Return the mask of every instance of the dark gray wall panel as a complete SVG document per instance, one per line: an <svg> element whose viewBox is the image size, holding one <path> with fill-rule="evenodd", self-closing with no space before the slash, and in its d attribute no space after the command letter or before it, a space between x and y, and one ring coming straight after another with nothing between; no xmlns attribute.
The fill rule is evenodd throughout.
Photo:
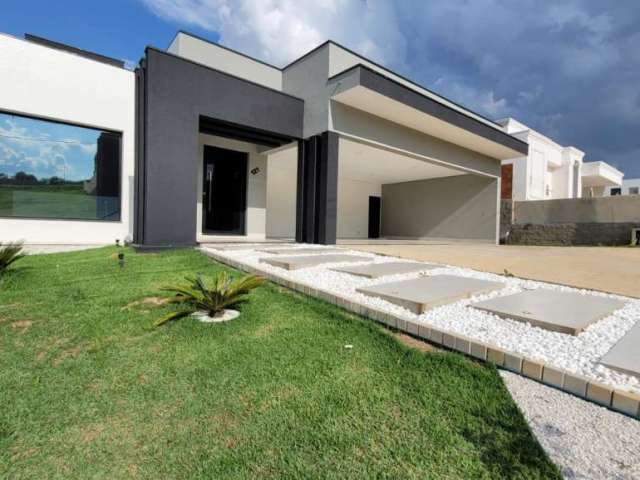
<svg viewBox="0 0 640 480"><path fill-rule="evenodd" d="M298 162L298 181L296 231L296 241L308 243L336 244L337 208L338 166L339 152L339 136L334 132L324 132L300 143Z"/></svg>
<svg viewBox="0 0 640 480"><path fill-rule="evenodd" d="M196 217L199 120L201 116L276 134L294 139L301 137L304 102L294 97L212 69L149 47L146 53L146 88L143 138L145 142L144 151L145 184L144 193L144 211L141 243L149 245L191 245L196 243Z"/></svg>
<svg viewBox="0 0 640 480"><path fill-rule="evenodd" d="M338 177L339 145L339 136L334 132L325 132L321 135L322 143L322 150L321 161L319 166L318 211L318 226L316 242L324 244L336 244L337 218L337 199Z"/></svg>

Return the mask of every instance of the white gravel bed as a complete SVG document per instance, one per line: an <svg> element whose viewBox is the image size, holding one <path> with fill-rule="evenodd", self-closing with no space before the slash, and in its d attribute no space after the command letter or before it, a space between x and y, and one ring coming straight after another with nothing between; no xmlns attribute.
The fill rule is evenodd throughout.
<svg viewBox="0 0 640 480"><path fill-rule="evenodd" d="M619 389L640 393L640 379L634 376L623 374L598 364L599 359L640 319L640 300L599 292L578 289L565 286L504 276L446 265L429 271L395 275L372 279L329 270L334 267L408 260L345 249L345 253L368 257L365 261L354 263L334 263L290 271L260 262L260 260L274 255L253 250L216 251L217 254L258 268L286 279L345 296L356 302L383 310L413 321L478 340L544 363L590 378ZM576 336L544 330L529 324L501 318L490 313L470 308L469 304L530 289L540 288L568 291L621 299L627 302L625 306L611 315L593 324ZM447 274L505 283L503 289L438 307L420 315L381 299L364 295L354 291L360 287L419 277L423 275L434 275ZM307 245L291 247L292 255L296 249Z"/></svg>
<svg viewBox="0 0 640 480"><path fill-rule="evenodd" d="M510 393L520 408L541 445L560 469L565 479L617 480L630 480L640 478L640 422L597 405L507 371L501 371L500 373Z"/></svg>

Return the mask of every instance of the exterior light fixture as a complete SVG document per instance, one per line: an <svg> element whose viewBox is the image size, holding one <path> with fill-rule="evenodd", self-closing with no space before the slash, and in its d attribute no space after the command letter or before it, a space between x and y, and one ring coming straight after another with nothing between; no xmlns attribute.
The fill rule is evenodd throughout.
<svg viewBox="0 0 640 480"><path fill-rule="evenodd" d="M124 268L125 262L125 257L124 253L119 253L118 256L118 261L120 268Z"/></svg>

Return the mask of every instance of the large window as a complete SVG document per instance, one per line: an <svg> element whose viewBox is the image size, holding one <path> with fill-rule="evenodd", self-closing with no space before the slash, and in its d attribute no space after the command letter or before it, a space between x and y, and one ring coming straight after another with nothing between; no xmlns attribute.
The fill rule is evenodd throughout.
<svg viewBox="0 0 640 480"><path fill-rule="evenodd" d="M0 112L0 217L119 221L120 217L120 156L121 134Z"/></svg>

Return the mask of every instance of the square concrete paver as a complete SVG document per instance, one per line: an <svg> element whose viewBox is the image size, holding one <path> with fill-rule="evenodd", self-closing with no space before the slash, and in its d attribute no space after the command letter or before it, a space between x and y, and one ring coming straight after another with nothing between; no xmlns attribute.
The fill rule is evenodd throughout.
<svg viewBox="0 0 640 480"><path fill-rule="evenodd" d="M505 284L501 283L449 275L437 275L433 276L395 282L360 288L357 291L366 295L378 297L405 308L415 313L420 314L432 308L453 302L479 294L503 288Z"/></svg>
<svg viewBox="0 0 640 480"><path fill-rule="evenodd" d="M286 256L280 256L260 259L261 262L289 270L294 270L311 267L331 263L354 262L366 261L370 258L368 257L344 254L326 254L328 255Z"/></svg>
<svg viewBox="0 0 640 480"><path fill-rule="evenodd" d="M640 377L640 321L638 321L611 349L600 361L601 364L610 368L618 371Z"/></svg>
<svg viewBox="0 0 640 480"><path fill-rule="evenodd" d="M298 254L302 255L305 254L328 253L332 253L345 252L345 250L334 248L312 247L303 247L299 248L287 247L274 247L266 248L257 248L256 251L273 254L279 255L284 254Z"/></svg>
<svg viewBox="0 0 640 480"><path fill-rule="evenodd" d="M221 245L213 244L207 244L203 246L206 248L222 251L230 251L257 250L265 247L265 244L235 244L231 245L227 244L219 244Z"/></svg>
<svg viewBox="0 0 640 480"><path fill-rule="evenodd" d="M523 322L551 331L576 335L589 325L597 321L624 306L624 302L614 299L576 293L542 289L526 291L511 295L496 298L472 305L474 307L507 318Z"/></svg>
<svg viewBox="0 0 640 480"><path fill-rule="evenodd" d="M343 267L332 269L336 271L369 278L378 278L384 276L410 273L429 270L440 267L432 264L413 262L386 262L384 263L376 263L365 265Z"/></svg>

